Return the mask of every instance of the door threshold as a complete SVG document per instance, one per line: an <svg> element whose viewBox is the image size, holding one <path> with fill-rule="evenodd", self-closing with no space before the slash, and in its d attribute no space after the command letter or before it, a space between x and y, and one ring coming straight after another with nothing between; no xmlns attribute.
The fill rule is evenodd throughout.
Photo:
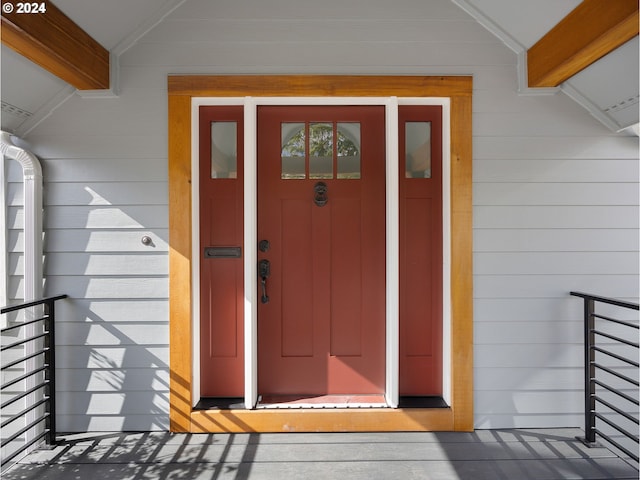
<svg viewBox="0 0 640 480"><path fill-rule="evenodd" d="M389 408L383 395L378 394L366 395L359 394L355 395L324 395L303 394L299 395L260 395L255 409L345 409L380 408Z"/></svg>
<svg viewBox="0 0 640 480"><path fill-rule="evenodd" d="M196 410L228 410L243 409L245 408L244 399L243 397L202 397L193 409Z"/></svg>

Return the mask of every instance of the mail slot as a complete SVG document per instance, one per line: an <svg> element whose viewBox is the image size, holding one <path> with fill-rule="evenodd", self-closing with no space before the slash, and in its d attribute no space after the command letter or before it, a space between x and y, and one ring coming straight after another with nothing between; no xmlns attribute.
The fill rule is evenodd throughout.
<svg viewBox="0 0 640 480"><path fill-rule="evenodd" d="M234 247L224 246L226 247L206 247L204 251L204 258L241 258L241 247L238 246Z"/></svg>

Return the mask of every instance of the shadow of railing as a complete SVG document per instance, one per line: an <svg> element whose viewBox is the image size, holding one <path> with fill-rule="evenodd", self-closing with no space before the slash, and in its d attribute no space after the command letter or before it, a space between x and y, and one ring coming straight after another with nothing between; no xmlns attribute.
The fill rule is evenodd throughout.
<svg viewBox="0 0 640 480"><path fill-rule="evenodd" d="M5 476L6 480L39 478L46 468L46 475L59 475L63 479L67 473L75 478L90 478L94 480L141 480L151 478L160 480L201 478L209 480L224 479L244 480L250 477L252 466L260 441L260 434L175 434L168 432L117 432L113 433L88 433L68 434L61 438L55 449L36 451L29 457L29 461L19 464Z"/></svg>

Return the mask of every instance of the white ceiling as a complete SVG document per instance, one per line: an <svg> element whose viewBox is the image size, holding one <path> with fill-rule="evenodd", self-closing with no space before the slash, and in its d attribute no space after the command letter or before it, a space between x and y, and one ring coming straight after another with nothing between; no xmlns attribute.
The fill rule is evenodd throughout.
<svg viewBox="0 0 640 480"><path fill-rule="evenodd" d="M639 42L636 38L578 74L561 86L562 90L581 104L614 132L638 123L638 97L639 89L638 74ZM72 87L2 45L1 54L1 69L2 129L20 135L25 135L62 102L76 91ZM121 54L165 16L186 0L55 0L55 4L68 16L113 54ZM526 61L526 56L522 54L581 2L579 0L451 0L475 17L519 55L520 61ZM532 89L526 94L536 94Z"/></svg>

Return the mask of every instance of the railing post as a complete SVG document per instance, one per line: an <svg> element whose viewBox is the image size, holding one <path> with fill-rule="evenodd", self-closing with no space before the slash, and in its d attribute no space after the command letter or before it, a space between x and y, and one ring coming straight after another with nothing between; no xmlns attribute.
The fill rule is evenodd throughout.
<svg viewBox="0 0 640 480"><path fill-rule="evenodd" d="M595 443L595 407L595 384L593 380L595 377L595 369L594 365L595 359L595 350L593 349L595 338L594 332L595 326L595 316L594 318L595 301L591 298L584 298L584 348L585 396L585 443L590 444Z"/></svg>
<svg viewBox="0 0 640 480"><path fill-rule="evenodd" d="M47 432L45 438L46 444L52 446L56 445L56 394L55 349L55 300L49 300L44 305L45 327L49 334L45 338L45 364L49 366L45 371L45 378L48 382L46 389L46 393L50 400L45 403L47 411L46 426Z"/></svg>

